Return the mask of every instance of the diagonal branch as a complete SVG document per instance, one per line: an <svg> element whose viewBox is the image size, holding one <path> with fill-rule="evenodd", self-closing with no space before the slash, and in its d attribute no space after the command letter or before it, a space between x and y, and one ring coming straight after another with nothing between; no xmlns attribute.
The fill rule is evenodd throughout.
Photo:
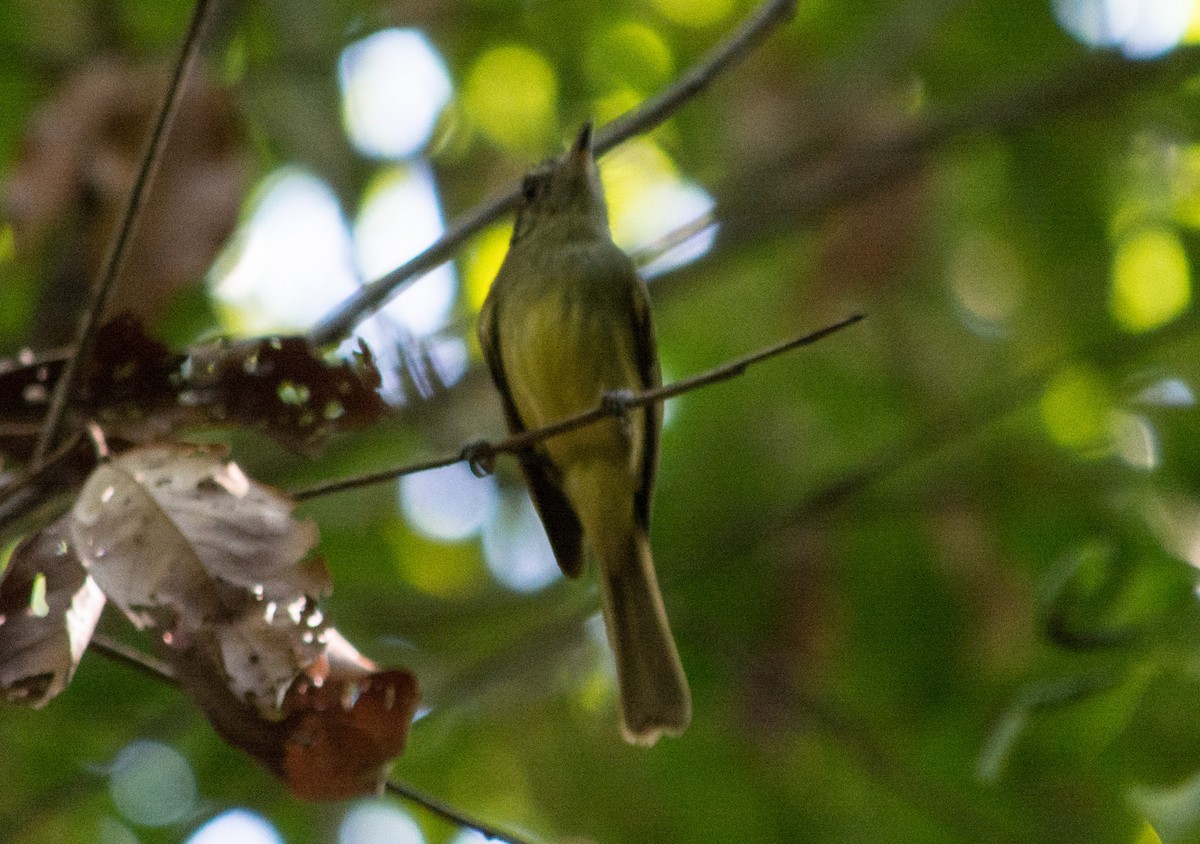
<svg viewBox="0 0 1200 844"><path fill-rule="evenodd" d="M55 387L31 460L33 467L40 466L48 451L56 445L65 412L76 388L81 365L90 353L97 329L112 289L126 258L147 190L159 162L169 128L176 113L183 82L191 65L198 54L211 0L196 0L191 20L179 52L172 76L156 119L148 145L122 217L120 227L107 255L103 269L92 291L79 323L72 352Z"/></svg>
<svg viewBox="0 0 1200 844"><path fill-rule="evenodd" d="M792 15L796 0L768 0L724 41L719 44L700 62L659 95L611 122L597 132L595 146L597 154L605 152L634 136L654 128L747 54L767 37L771 31ZM360 289L310 332L310 339L319 346L338 341L362 319L414 280L450 259L465 242L514 207L519 195L519 186L515 185L489 199L455 223L433 244L420 254L394 270Z"/></svg>
<svg viewBox="0 0 1200 844"><path fill-rule="evenodd" d="M515 844L527 844L526 840L477 820L433 796L404 783L387 781L386 791L416 804L462 828L476 831L489 839L495 839ZM103 634L98 633L93 635L89 648L110 659L172 686L179 685L176 676L170 667L160 661Z"/></svg>
<svg viewBox="0 0 1200 844"><path fill-rule="evenodd" d="M595 423L605 418L618 415L741 375L750 366L791 350L814 343L863 319L864 314L856 314L826 327L745 356L700 374L614 401L605 401L596 407L540 428L528 430L493 443L484 441L468 445L456 452L409 465L324 483L292 492L292 497L298 501L385 481L466 461L477 471L500 453L512 453L527 449L546 439Z"/></svg>

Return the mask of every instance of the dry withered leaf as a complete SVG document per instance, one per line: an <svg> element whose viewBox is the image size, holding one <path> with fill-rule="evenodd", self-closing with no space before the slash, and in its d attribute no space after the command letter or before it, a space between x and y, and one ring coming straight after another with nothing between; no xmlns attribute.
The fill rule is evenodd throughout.
<svg viewBox="0 0 1200 844"><path fill-rule="evenodd" d="M214 641L228 686L242 699L273 713L294 678L320 656L323 621L314 603L332 587L322 561L308 557L317 540L316 526L291 518L292 502L281 494L250 480L220 447L161 445L133 449L97 466L85 484L67 520L67 537L102 590L138 627L159 629L168 645L186 647L199 636Z"/></svg>
<svg viewBox="0 0 1200 844"><path fill-rule="evenodd" d="M89 642L105 603L105 597L61 534L61 524L57 524L21 542L14 551L6 568L0 576L0 691L6 700L41 707L67 686Z"/></svg>
<svg viewBox="0 0 1200 844"><path fill-rule="evenodd" d="M410 672L399 669L379 671L331 627L323 632L324 649L321 656L288 689L277 717L271 717L240 699L222 682L220 659L211 641L198 641L188 648L171 653L177 676L220 735L279 777L296 798L315 801L339 800L379 792L386 778L391 760L402 752L419 699L418 683Z"/></svg>
<svg viewBox="0 0 1200 844"><path fill-rule="evenodd" d="M224 342L193 350L186 364L184 387L179 399L180 405L201 408L211 420L261 429L285 445L307 452L334 430L360 430L376 422L388 408L377 392L381 379L369 351L364 344L353 362L343 360L331 363L322 358L306 338L291 336Z"/></svg>
<svg viewBox="0 0 1200 844"><path fill-rule="evenodd" d="M77 414L100 423L107 435L137 443L157 441L186 426L240 426L257 429L295 450L312 454L332 432L367 429L388 411L377 390L381 379L370 352L363 345L353 361L325 359L304 337L274 337L212 342L182 353L171 353L163 343L147 334L138 316L126 312L106 322L98 331L92 357L82 367ZM29 352L0 363L0 453L22 459L30 454L53 387L62 371L67 354L60 352L36 356Z"/></svg>

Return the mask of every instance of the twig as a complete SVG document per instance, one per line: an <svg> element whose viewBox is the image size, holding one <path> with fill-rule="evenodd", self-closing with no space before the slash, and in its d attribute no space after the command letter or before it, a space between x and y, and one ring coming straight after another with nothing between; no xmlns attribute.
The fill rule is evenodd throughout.
<svg viewBox="0 0 1200 844"><path fill-rule="evenodd" d="M169 127L177 110L181 88L190 66L198 53L211 0L196 0L188 30L181 46L170 82L159 110L148 145L122 217L118 234L112 242L102 271L92 291L79 323L73 350L55 387L32 457L32 465L39 466L47 452L54 447L68 403L73 398L81 365L90 353L95 334L112 289L127 256L135 227L143 205L146 192L159 162Z"/></svg>
<svg viewBox="0 0 1200 844"><path fill-rule="evenodd" d="M508 844L527 844L528 839L517 837L508 832L499 830L485 823L466 816L450 805L409 785L390 780L386 784L385 788L388 793L401 797L419 805L458 826L473 829L487 838L502 841Z"/></svg>
<svg viewBox="0 0 1200 844"><path fill-rule="evenodd" d="M93 634L89 647L109 659L132 668L152 678L176 684L175 672L168 664L118 640L98 632Z"/></svg>
<svg viewBox="0 0 1200 844"><path fill-rule="evenodd" d="M446 803L409 785L389 780L384 787L388 792L418 804L461 828L474 830L491 839L497 839L514 844L527 844L527 840L470 817ZM163 683L174 686L179 685L174 671L165 663L117 640L100 633L94 633L88 647L111 660L127 666Z"/></svg>
<svg viewBox="0 0 1200 844"><path fill-rule="evenodd" d="M628 411L655 403L741 375L749 366L794 349L814 343L863 319L864 314L856 314L819 330L753 353L697 375L657 388L633 394L617 403L604 402L593 408L546 426L525 431L493 443L484 441L468 445L456 452L417 463L324 483L292 492L291 497L300 501L467 461L474 466L499 454L524 450L544 440Z"/></svg>
<svg viewBox="0 0 1200 844"><path fill-rule="evenodd" d="M1171 57L1154 63L1128 61L1112 57L1088 58L1034 83L974 99L969 105L921 119L908 126L837 153L843 156L830 167L822 159L779 192L787 197L776 206L763 199L761 178L747 174L730 178L729 184L743 187L717 197L716 206L638 250L633 256L636 263L646 262L683 243L720 221L722 238L744 239L750 234L761 234L765 227L812 223L837 206L883 191L925 165L931 157L949 145L968 137L1012 134L1049 119L1060 118L1103 100L1107 101L1200 68L1200 51L1183 49ZM778 181L780 173L796 172L794 156L754 168ZM753 214L739 214L734 209L752 207Z"/></svg>
<svg viewBox="0 0 1200 844"><path fill-rule="evenodd" d="M768 0L723 42L718 45L700 62L659 95L611 122L597 132L595 146L597 154L606 152L629 138L655 127L765 39L769 33L793 13L796 0ZM452 225L436 242L411 260L355 292L310 332L310 339L319 346L335 342L349 332L359 321L402 289L405 285L450 259L463 243L513 208L519 196L519 185L514 185L485 202Z"/></svg>

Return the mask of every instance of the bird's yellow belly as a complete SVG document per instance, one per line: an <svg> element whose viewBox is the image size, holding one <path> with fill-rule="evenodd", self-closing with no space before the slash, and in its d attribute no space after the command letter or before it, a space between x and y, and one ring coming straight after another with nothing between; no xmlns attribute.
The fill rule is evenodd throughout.
<svg viewBox="0 0 1200 844"><path fill-rule="evenodd" d="M526 428L540 427L597 406L606 392L622 389L640 391L643 387L637 368L633 327L625 324L615 325L611 319L590 309L575 308L562 297L548 296L522 314L511 314L505 323L507 337L502 338L503 364L513 401ZM620 460L636 474L641 461L643 410L632 411L628 425L617 419L606 420L544 441L544 448L558 465L591 459Z"/></svg>

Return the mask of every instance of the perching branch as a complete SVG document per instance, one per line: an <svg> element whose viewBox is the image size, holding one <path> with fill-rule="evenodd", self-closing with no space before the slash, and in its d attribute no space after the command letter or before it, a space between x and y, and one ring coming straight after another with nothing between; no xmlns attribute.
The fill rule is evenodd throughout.
<svg viewBox="0 0 1200 844"><path fill-rule="evenodd" d="M602 403L596 407L546 426L525 431L496 442L480 442L467 445L455 453L403 466L320 484L290 493L294 499L300 501L467 461L475 471L499 454L517 452L531 447L544 440L611 417L739 376L750 366L791 350L814 343L864 319L864 314L856 314L824 328L742 357L710 370L660 387Z"/></svg>
<svg viewBox="0 0 1200 844"><path fill-rule="evenodd" d="M199 50L202 35L211 0L196 0L190 24L181 46L173 72L122 217L118 234L112 242L102 270L80 319L72 352L52 393L47 413L32 455L31 466L40 466L48 451L55 446L68 403L74 396L81 365L90 353L93 342L112 289L126 259L148 186L152 180L163 150L168 130L175 116L184 79Z"/></svg>
<svg viewBox="0 0 1200 844"><path fill-rule="evenodd" d="M444 802L409 785L389 780L385 785L386 791L421 806L459 827L476 831L487 838L500 840L513 844L529 844L526 840L477 820ZM88 647L106 657L169 685L177 686L178 682L171 668L160 661L103 634L95 633Z"/></svg>
<svg viewBox="0 0 1200 844"><path fill-rule="evenodd" d="M666 90L598 130L594 148L598 155L637 135L654 128L764 40L771 31L792 15L796 0L768 0L734 32ZM417 278L449 260L464 243L514 207L520 193L518 184L486 201L454 224L431 246L398 268L356 291L310 332L310 338L318 347L335 342L348 333L359 321Z"/></svg>

